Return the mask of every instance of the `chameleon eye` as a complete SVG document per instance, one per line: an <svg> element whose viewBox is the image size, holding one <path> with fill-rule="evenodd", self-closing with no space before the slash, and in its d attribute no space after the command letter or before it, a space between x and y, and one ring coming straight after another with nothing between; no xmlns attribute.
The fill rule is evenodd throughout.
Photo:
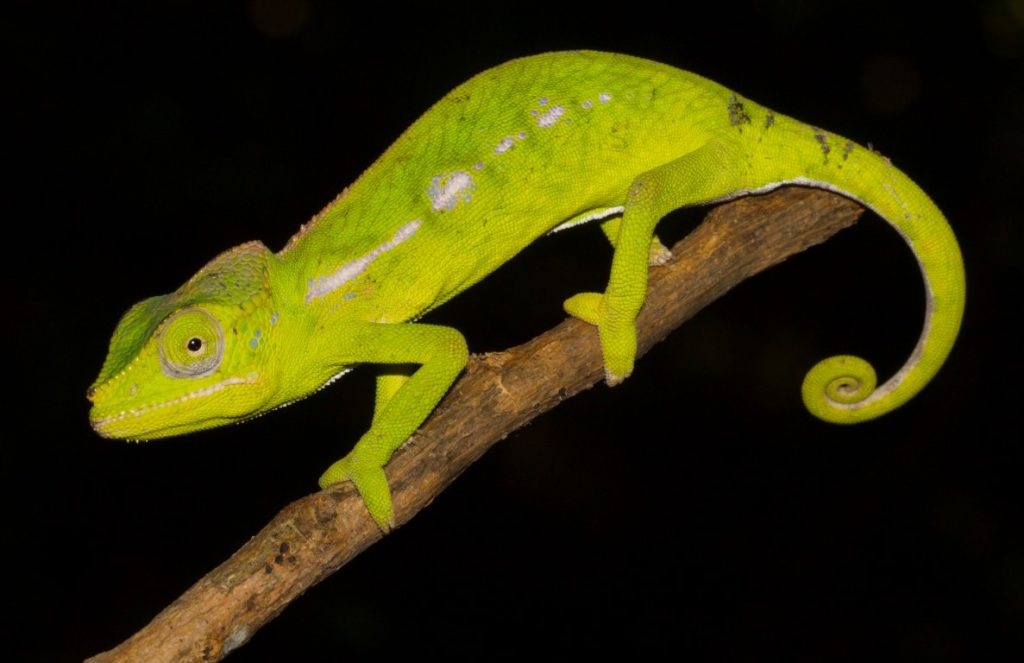
<svg viewBox="0 0 1024 663"><path fill-rule="evenodd" d="M157 333L157 343L162 370L168 376L178 378L195 378L209 376L219 367L223 354L223 335L220 325L215 318L202 309L192 308L177 312L166 319Z"/></svg>

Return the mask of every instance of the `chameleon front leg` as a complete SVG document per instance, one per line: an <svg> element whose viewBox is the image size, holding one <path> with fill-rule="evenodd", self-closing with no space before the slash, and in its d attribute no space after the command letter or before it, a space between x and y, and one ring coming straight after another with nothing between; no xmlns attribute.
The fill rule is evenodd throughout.
<svg viewBox="0 0 1024 663"><path fill-rule="evenodd" d="M646 295L648 264L652 258L654 229L658 221L670 212L684 206L704 203L725 197L741 189L736 166L738 149L724 141L713 141L673 161L641 174L633 182L628 192L623 214L613 240L614 252L609 283L604 293L580 293L566 300L564 306L569 314L598 326L606 374L606 382L610 385L618 384L631 374L636 354L636 335L635 320ZM609 236L617 229L607 221L603 228Z"/></svg>
<svg viewBox="0 0 1024 663"><path fill-rule="evenodd" d="M394 452L409 438L428 416L468 362L468 351L464 337L453 328L421 324L371 324L367 323L351 339L353 346L359 348L359 354L350 363L411 364L420 366L410 375L390 372L379 377L377 382L375 412L371 426L346 456L329 467L319 480L321 489L347 479L354 482L371 516L385 533L395 525L391 496L383 468Z"/></svg>

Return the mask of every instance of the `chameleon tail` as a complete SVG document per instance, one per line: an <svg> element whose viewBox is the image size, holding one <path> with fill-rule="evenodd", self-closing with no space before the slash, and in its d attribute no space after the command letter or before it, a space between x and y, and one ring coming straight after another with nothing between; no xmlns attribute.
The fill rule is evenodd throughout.
<svg viewBox="0 0 1024 663"><path fill-rule="evenodd" d="M823 177L798 178L792 182L831 190L852 198L870 208L891 224L903 237L915 255L923 275L926 301L924 324L916 346L903 366L888 380L876 387L876 373L868 362L855 356L834 356L819 362L806 375L802 388L803 400L809 411L820 419L834 423L855 423L875 418L895 409L916 395L939 370L952 348L960 326L965 302L965 277L961 254L955 237L943 214L917 185L888 161L874 152L846 142L841 158L827 159L821 170ZM823 132L817 131L813 139L823 145Z"/></svg>

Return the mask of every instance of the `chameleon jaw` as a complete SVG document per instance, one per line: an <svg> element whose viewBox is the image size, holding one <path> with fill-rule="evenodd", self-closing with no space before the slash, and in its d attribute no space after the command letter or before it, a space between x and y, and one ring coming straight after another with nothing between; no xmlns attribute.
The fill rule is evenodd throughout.
<svg viewBox="0 0 1024 663"><path fill-rule="evenodd" d="M258 383L259 373L251 373L245 377L229 377L219 382L168 400L119 411L115 414L96 418L96 405L92 409L90 424L94 431L102 437L110 439L124 439L143 440L170 436L210 427L201 420L191 422L187 424L173 424L154 429L138 428L139 419L160 411L165 408L181 405L195 399L202 399L222 391L227 388L238 385L252 385Z"/></svg>

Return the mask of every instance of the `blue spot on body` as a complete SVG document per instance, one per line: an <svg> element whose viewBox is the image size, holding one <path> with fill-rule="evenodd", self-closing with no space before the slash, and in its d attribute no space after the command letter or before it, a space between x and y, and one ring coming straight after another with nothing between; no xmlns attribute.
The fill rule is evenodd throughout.
<svg viewBox="0 0 1024 663"><path fill-rule="evenodd" d="M343 299L348 300L355 299L356 295L357 294L349 292L351 293L346 293L343 295Z"/></svg>
<svg viewBox="0 0 1024 663"><path fill-rule="evenodd" d="M278 312L274 311L270 319L270 323L271 325L275 325L278 319ZM312 279L310 279L310 282L312 282Z"/></svg>
<svg viewBox="0 0 1024 663"><path fill-rule="evenodd" d="M250 340L249 346L254 349L256 349L257 348L259 344L258 339L254 338Z"/></svg>

